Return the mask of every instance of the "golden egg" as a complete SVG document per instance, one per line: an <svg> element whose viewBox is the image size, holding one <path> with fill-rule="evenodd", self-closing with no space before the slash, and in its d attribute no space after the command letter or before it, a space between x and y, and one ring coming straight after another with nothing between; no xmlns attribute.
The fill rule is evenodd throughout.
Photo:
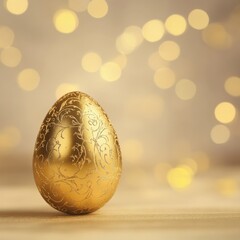
<svg viewBox="0 0 240 240"><path fill-rule="evenodd" d="M36 184L40 193L47 203L57 210L70 214L84 214L92 212L100 208L113 196L119 181L122 167L120 147L118 141L116 133L107 116L99 104L87 94L79 92L70 92L59 99L52 107L47 114L40 128L35 145L33 160L33 171Z"/></svg>

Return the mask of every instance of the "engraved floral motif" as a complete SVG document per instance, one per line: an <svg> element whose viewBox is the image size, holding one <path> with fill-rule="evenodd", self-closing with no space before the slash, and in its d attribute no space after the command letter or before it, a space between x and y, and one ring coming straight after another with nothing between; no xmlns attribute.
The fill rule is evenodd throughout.
<svg viewBox="0 0 240 240"><path fill-rule="evenodd" d="M44 199L52 206L61 211L74 214L80 214L93 211L100 207L111 198L116 188L121 172L121 154L116 134L111 124L103 110L96 101L87 95L79 92L73 92L67 94L57 101L49 111L42 124L36 141L34 153L33 166L35 180L39 190Z"/></svg>

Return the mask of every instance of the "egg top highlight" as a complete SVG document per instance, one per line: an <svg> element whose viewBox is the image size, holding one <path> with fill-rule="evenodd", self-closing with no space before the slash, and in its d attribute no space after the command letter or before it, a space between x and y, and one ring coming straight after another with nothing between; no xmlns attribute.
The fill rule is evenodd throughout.
<svg viewBox="0 0 240 240"><path fill-rule="evenodd" d="M100 208L111 198L115 191L118 184L121 173L122 163L120 148L116 133L104 111L98 103L85 93L77 92L70 92L58 100L49 111L42 124L35 145L33 160L33 172L36 184L42 196L51 206L60 211L70 214L84 214L92 212Z"/></svg>

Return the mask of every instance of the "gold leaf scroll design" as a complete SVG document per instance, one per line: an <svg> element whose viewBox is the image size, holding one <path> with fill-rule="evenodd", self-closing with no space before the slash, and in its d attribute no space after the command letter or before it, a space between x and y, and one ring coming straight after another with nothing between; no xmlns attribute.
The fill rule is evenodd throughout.
<svg viewBox="0 0 240 240"><path fill-rule="evenodd" d="M59 204L64 199L62 198L58 199L57 193L54 193L54 186L59 183L63 183L69 185L69 192L73 191L78 192L78 186L75 180L78 179L83 179L89 177L93 172L88 172L84 177L79 177L79 173L83 167L85 163L91 161L86 155L86 151L84 143L84 139L82 131L83 127L81 117L87 115L89 119L90 130L94 136L92 139L96 145L95 148L103 159L105 163L109 164L106 159L106 154L103 155L103 147L109 147L108 143L108 137L102 133L107 130L103 125L102 121L99 120L99 116L95 115L91 112L86 113L82 113L82 109L77 104L82 101L79 97L79 94L71 93L60 100L61 105L58 110L56 105L54 105L47 115L41 128L37 143L36 142L35 157L36 161L35 164L40 163L36 169L41 170L36 173L42 175L43 182L41 192L45 195L45 199L50 203L53 201ZM70 176L66 176L61 170L61 166L65 164L62 162L58 168L58 171L53 174L49 180L48 175L44 173L45 168L40 165L51 164L51 155L53 151L58 151L58 156L57 160L61 160L61 144L56 141L58 135L62 135L67 128L73 128L76 130L74 133L78 139L72 148L73 152L70 157L73 165L77 166L77 170ZM47 140L52 129L58 127L59 131L52 138L50 142L55 144L49 145ZM81 192L85 199L90 197L92 193L91 187L92 183L87 181L88 189L84 194ZM50 191L54 194L49 194L48 188L44 188L51 183ZM69 119L71 124L64 124L65 118ZM105 143L99 144L99 139L104 139ZM119 152L117 157L119 162L121 156ZM95 163L96 171L99 165ZM101 181L101 176L98 176L98 181ZM66 203L62 202L62 209ZM111 149L109 148L109 155L111 155ZM59 180L52 181L52 180L57 178ZM120 173L118 168L118 170L118 176ZM56 194L56 198L52 199ZM104 167L101 163L101 167L104 168ZM116 136L114 136L115 140ZM115 175L115 177L119 177Z"/></svg>
<svg viewBox="0 0 240 240"><path fill-rule="evenodd" d="M84 112L84 116L87 116L87 121L90 128L92 138L90 140L94 146L93 149L94 149L92 158L94 162L96 169L104 171L104 174L98 176L97 181L99 185L102 181L108 182L108 186L102 190L102 193L97 197L104 197L105 194L110 191L114 192L115 188L115 183L118 182L121 172L120 164L121 160L121 156L119 146L117 138L116 133L112 130L113 128L105 113L106 119L108 124L104 123L102 117L96 113L104 112L100 105L98 111L92 111L92 103L88 101L86 109L89 111ZM114 156L113 150L110 146L109 142L109 138L112 138L114 146L118 146L115 148L117 152ZM105 126L108 125L108 127Z"/></svg>

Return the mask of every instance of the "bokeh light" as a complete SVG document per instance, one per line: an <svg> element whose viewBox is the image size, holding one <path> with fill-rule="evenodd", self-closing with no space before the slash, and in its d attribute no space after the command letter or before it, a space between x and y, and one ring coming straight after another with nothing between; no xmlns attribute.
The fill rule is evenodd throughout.
<svg viewBox="0 0 240 240"><path fill-rule="evenodd" d="M40 80L40 76L38 72L34 69L30 68L25 68L27 69L22 70L18 75L17 81L20 88L26 91L31 91L37 88L39 84Z"/></svg>
<svg viewBox="0 0 240 240"><path fill-rule="evenodd" d="M143 40L141 29L137 26L130 26L125 29L125 31L117 38L116 43L116 47L118 51L122 54L129 54L133 52L136 48L140 46Z"/></svg>
<svg viewBox="0 0 240 240"><path fill-rule="evenodd" d="M188 18L189 25L193 28L199 30L201 30L207 27L209 23L209 17L207 13L204 10L200 9L194 9L189 13Z"/></svg>
<svg viewBox="0 0 240 240"><path fill-rule="evenodd" d="M169 68L164 67L166 68L161 68L156 71L154 77L154 81L157 87L161 88L162 89L167 89L173 86L175 82L175 75L173 71Z"/></svg>
<svg viewBox="0 0 240 240"><path fill-rule="evenodd" d="M114 62L108 62L104 64L103 64L100 69L100 75L102 78L103 79L110 82L115 81L119 79L121 75L121 69L119 65Z"/></svg>
<svg viewBox="0 0 240 240"><path fill-rule="evenodd" d="M83 12L87 10L88 5L90 1L91 0L68 0L68 4L69 8L76 12Z"/></svg>
<svg viewBox="0 0 240 240"><path fill-rule="evenodd" d="M195 96L196 92L196 87L195 83L188 79L182 79L178 81L175 86L175 92L178 97L182 100L189 100L193 98Z"/></svg>
<svg viewBox="0 0 240 240"><path fill-rule="evenodd" d="M204 42L209 46L213 48L220 49L225 49L230 47L232 43L232 38L223 25L219 23L210 23L207 28L205 28L202 32L202 37Z"/></svg>
<svg viewBox="0 0 240 240"><path fill-rule="evenodd" d="M142 28L142 32L143 36L147 41L151 42L155 42L160 40L163 36L165 32L164 25L161 20L154 19L145 23Z"/></svg>
<svg viewBox="0 0 240 240"><path fill-rule="evenodd" d="M236 110L233 104L229 102L220 102L216 107L214 113L217 120L222 123L229 123L233 121L236 115Z"/></svg>
<svg viewBox="0 0 240 240"><path fill-rule="evenodd" d="M167 174L167 179L169 184L173 189L180 190L187 189L185 188L189 187L192 182L193 174L192 170L187 166L183 165L180 165L180 166L170 169Z"/></svg>
<svg viewBox="0 0 240 240"><path fill-rule="evenodd" d="M108 5L106 1L104 0L91 0L88 5L88 9L87 7L88 12L92 17L97 18L102 18L107 15L108 11Z"/></svg>
<svg viewBox="0 0 240 240"><path fill-rule="evenodd" d="M28 0L5 0L5 6L7 10L11 13L16 15L20 15L24 13L27 10L28 6Z"/></svg>
<svg viewBox="0 0 240 240"><path fill-rule="evenodd" d="M168 17L165 22L165 27L168 32L172 35L177 36L181 35L186 31L187 25L185 18L182 16L177 14L173 14Z"/></svg>
<svg viewBox="0 0 240 240"><path fill-rule="evenodd" d="M239 28L240 16L240 6L239 4L234 7L234 8L228 16L228 18L224 22L226 25L226 27L231 33L232 34L238 38L239 38L240 34Z"/></svg>
<svg viewBox="0 0 240 240"><path fill-rule="evenodd" d="M0 58L1 58L1 62L6 66L11 67L16 67L21 62L22 56L21 51L18 49L14 47L10 47L2 50Z"/></svg>
<svg viewBox="0 0 240 240"><path fill-rule="evenodd" d="M167 61L171 61L175 60L179 57L180 53L180 48L178 44L176 42L172 41L164 41L159 47L159 54L161 57L163 59Z"/></svg>
<svg viewBox="0 0 240 240"><path fill-rule="evenodd" d="M121 147L123 155L123 158L127 161L131 163L135 163L135 164L140 162L141 159L142 161L143 153L144 153L143 144L138 139L134 139L128 139L123 142Z"/></svg>
<svg viewBox="0 0 240 240"><path fill-rule="evenodd" d="M224 125L218 124L219 125L215 125L212 129L210 134L211 136L212 141L217 144L223 144L227 142L229 140L230 136L230 131L228 127Z"/></svg>
<svg viewBox="0 0 240 240"><path fill-rule="evenodd" d="M16 146L20 143L21 138L21 134L19 129L17 127L13 126L6 126L2 129L0 129L0 152L4 152L7 151Z"/></svg>
<svg viewBox="0 0 240 240"><path fill-rule="evenodd" d="M184 158L180 160L181 165L187 166L191 169L193 174L196 174L198 170L198 165L195 159L194 158L186 157L188 158Z"/></svg>
<svg viewBox="0 0 240 240"><path fill-rule="evenodd" d="M148 61L148 65L151 69L155 71L168 65L168 63L163 60L160 56L158 51L154 52L149 56Z"/></svg>
<svg viewBox="0 0 240 240"><path fill-rule="evenodd" d="M9 27L5 26L0 26L0 48L5 48L9 47L13 44L14 38L14 33Z"/></svg>
<svg viewBox="0 0 240 240"><path fill-rule="evenodd" d="M224 86L225 89L228 94L235 97L239 97L240 95L240 78L236 76L232 76L227 79L226 80Z"/></svg>
<svg viewBox="0 0 240 240"><path fill-rule="evenodd" d="M72 11L68 9L59 9L54 15L53 19L54 25L57 30L58 31L62 33L67 34L74 32L78 26L79 22L78 18L75 12Z"/></svg>
<svg viewBox="0 0 240 240"><path fill-rule="evenodd" d="M58 99L64 95L69 92L75 91L79 91L79 86L77 84L65 83L61 83L57 88L55 94L56 98Z"/></svg>
<svg viewBox="0 0 240 240"><path fill-rule="evenodd" d="M102 59L101 58L97 53L93 52L90 52L86 53L83 57L81 62L82 66L83 69L88 72L97 72L100 68L102 63Z"/></svg>
<svg viewBox="0 0 240 240"><path fill-rule="evenodd" d="M238 191L238 183L234 178L228 177L230 178L223 178L218 180L216 184L217 191L221 194L227 197L231 197L235 196Z"/></svg>

